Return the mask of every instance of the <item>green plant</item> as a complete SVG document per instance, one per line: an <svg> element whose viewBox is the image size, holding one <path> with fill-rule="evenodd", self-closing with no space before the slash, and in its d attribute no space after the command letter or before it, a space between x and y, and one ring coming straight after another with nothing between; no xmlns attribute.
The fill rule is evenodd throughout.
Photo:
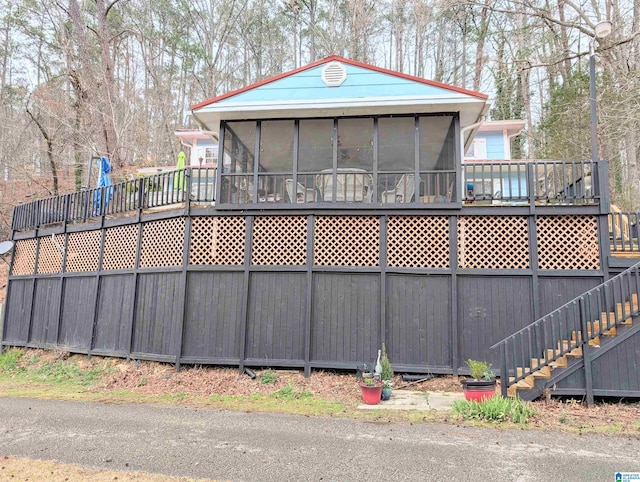
<svg viewBox="0 0 640 482"><path fill-rule="evenodd" d="M469 367L471 376L474 379L480 380L481 379L490 380L495 378L495 374L491 370L491 364L481 361L470 359L469 358L466 362Z"/></svg>
<svg viewBox="0 0 640 482"><path fill-rule="evenodd" d="M499 422L508 421L521 424L526 423L535 413L532 407L529 403L517 398L504 398L499 396L495 396L491 398L480 401L470 401L456 400L452 407L452 412L468 420L478 420Z"/></svg>
<svg viewBox="0 0 640 482"><path fill-rule="evenodd" d="M262 374L261 379L261 383L266 384L271 384L275 383L277 379L277 375L276 374L273 370L270 369L268 370Z"/></svg>
<svg viewBox="0 0 640 482"><path fill-rule="evenodd" d="M23 352L18 349L9 349L0 354L0 371L12 371L16 369L18 360L23 356Z"/></svg>
<svg viewBox="0 0 640 482"><path fill-rule="evenodd" d="M378 380L374 378L366 378L363 380L363 384L366 386L374 387L376 386L380 386L384 383L380 380Z"/></svg>
<svg viewBox="0 0 640 482"><path fill-rule="evenodd" d="M283 400L305 399L313 397L312 392L304 391L299 392L295 391L294 386L290 383L289 385L280 389L273 394L275 398Z"/></svg>
<svg viewBox="0 0 640 482"><path fill-rule="evenodd" d="M382 347L382 354L380 363L382 368L381 379L384 380L390 380L394 377L394 372L391 366L391 364L387 354L385 345L383 342Z"/></svg>
<svg viewBox="0 0 640 482"><path fill-rule="evenodd" d="M391 389L393 385L392 381L390 380L383 380L383 385L385 389Z"/></svg>

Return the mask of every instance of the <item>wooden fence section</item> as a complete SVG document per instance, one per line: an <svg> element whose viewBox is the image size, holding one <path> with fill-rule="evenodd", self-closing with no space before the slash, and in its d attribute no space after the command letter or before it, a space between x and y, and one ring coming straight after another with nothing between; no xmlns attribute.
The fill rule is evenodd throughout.
<svg viewBox="0 0 640 482"><path fill-rule="evenodd" d="M486 359L493 356L488 347L607 278L606 255L598 241L606 238L606 221L596 206L572 207L564 212L520 209L515 217L490 208L465 208L455 211L363 213L224 213L210 209L156 213L139 219L103 221L102 227L88 226L84 231L68 226L15 240L2 341L3 345L61 348L76 352L158 360L176 363L287 367L352 369L359 363L372 361L383 341L397 370L420 373L457 373L468 358ZM562 242L568 228L582 233L573 243Z"/></svg>

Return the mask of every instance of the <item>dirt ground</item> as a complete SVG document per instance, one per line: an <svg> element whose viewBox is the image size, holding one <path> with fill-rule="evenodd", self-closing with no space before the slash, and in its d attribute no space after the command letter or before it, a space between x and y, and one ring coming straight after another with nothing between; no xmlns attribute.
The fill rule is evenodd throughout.
<svg viewBox="0 0 640 482"><path fill-rule="evenodd" d="M267 370L253 370L257 376L254 380L245 374L240 374L237 368L229 368L202 366L184 366L178 373L171 364L98 357L90 357L43 350L29 350L21 360L25 362L37 354L38 363L44 364L62 358L86 369L94 367L108 368L109 374L90 391L110 391L125 390L135 393L154 395L179 394L183 396L206 397L213 395L248 397L256 393L268 395L291 385L298 392L310 392L316 397L345 404L349 409L355 409L361 402L361 392L355 380L355 372L313 371L309 378L305 378L301 370L271 370L275 376L275 383L262 383L261 377ZM579 400L563 400L552 398L548 400L539 400L532 403L536 415L527 423L531 428L553 429L579 432L584 431L635 434L640 437L640 400L618 400L598 401L594 407L588 407ZM394 388L430 392L462 392L459 381L451 376L437 376L432 379L409 385L396 375ZM441 420L454 421L446 413Z"/></svg>

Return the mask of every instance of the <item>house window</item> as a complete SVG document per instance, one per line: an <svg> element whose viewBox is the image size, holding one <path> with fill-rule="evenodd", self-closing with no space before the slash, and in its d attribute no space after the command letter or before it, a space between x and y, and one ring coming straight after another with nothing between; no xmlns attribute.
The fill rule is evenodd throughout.
<svg viewBox="0 0 640 482"><path fill-rule="evenodd" d="M217 162L217 151L218 151L217 147L206 147L204 153L204 164L216 164Z"/></svg>
<svg viewBox="0 0 640 482"><path fill-rule="evenodd" d="M477 138L473 140L471 145L465 156L466 158L471 159L477 159L486 160L487 156L486 139L482 138Z"/></svg>

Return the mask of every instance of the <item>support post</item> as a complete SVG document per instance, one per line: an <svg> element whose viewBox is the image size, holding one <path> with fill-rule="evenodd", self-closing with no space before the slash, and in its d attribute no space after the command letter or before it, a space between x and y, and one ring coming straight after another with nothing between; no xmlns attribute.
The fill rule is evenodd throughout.
<svg viewBox="0 0 640 482"><path fill-rule="evenodd" d="M591 357L588 333L588 317L584 297L579 298L579 312L581 327L581 342L583 357L585 381L586 397L587 406L593 406L594 402Z"/></svg>

